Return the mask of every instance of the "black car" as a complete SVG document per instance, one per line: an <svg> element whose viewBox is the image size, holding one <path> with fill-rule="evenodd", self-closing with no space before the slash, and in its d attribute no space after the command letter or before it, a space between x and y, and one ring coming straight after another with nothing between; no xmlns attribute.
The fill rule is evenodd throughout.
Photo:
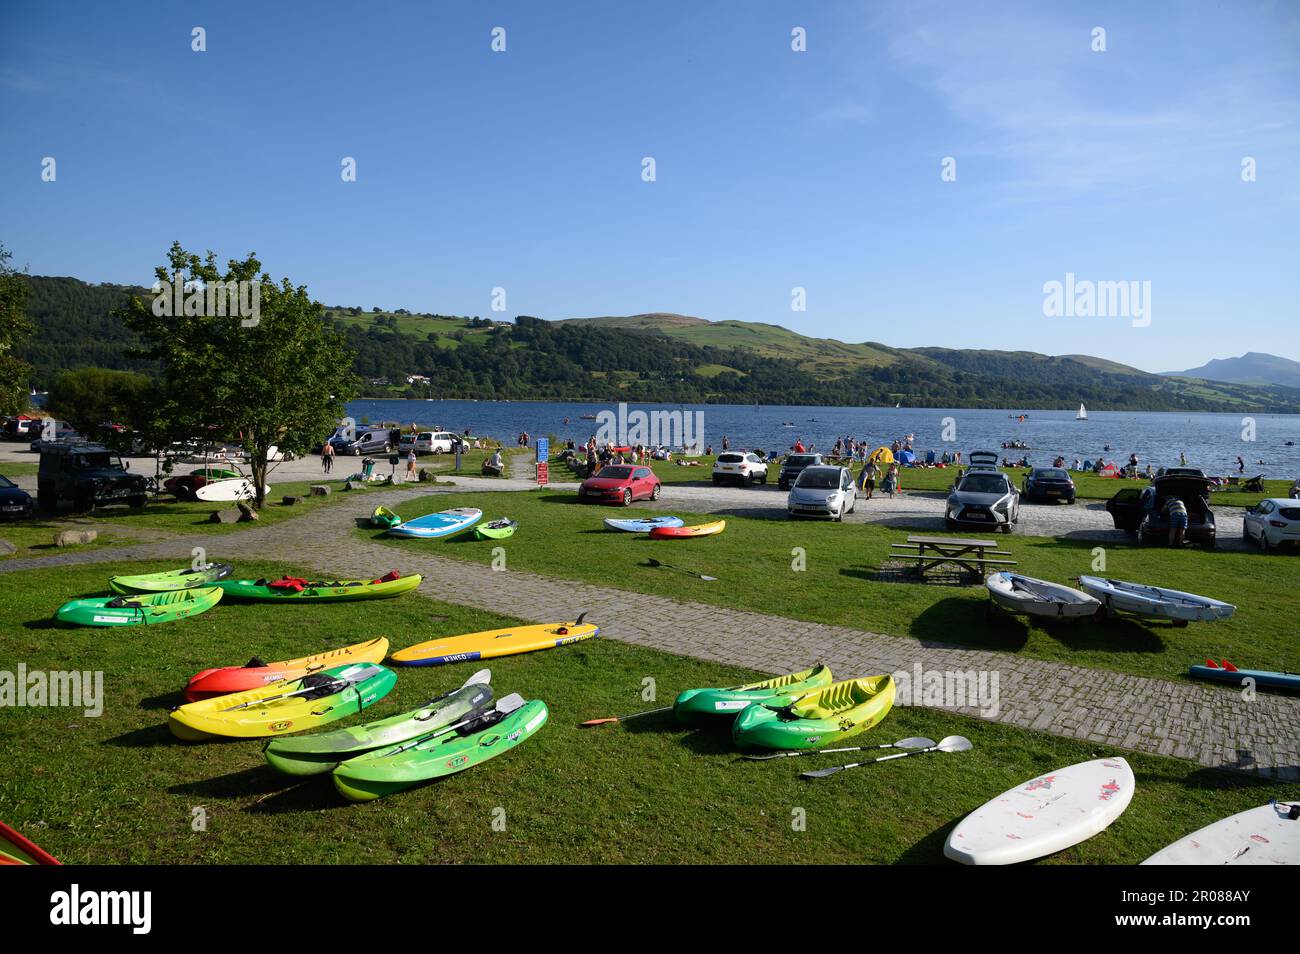
<svg viewBox="0 0 1300 954"><path fill-rule="evenodd" d="M1170 521L1165 505L1172 496L1182 500L1188 512L1188 523L1184 536L1185 541L1211 549L1216 545L1216 518L1209 504L1211 481L1203 477L1168 475L1156 479L1146 488L1126 487L1117 492L1106 505L1116 527L1136 535L1140 544L1163 544L1169 539Z"/></svg>
<svg viewBox="0 0 1300 954"><path fill-rule="evenodd" d="M33 510L33 503L29 494L3 475L0 475L0 518L15 519L30 516Z"/></svg>
<svg viewBox="0 0 1300 954"><path fill-rule="evenodd" d="M1025 499L1033 501L1062 501L1072 505L1076 498L1076 489L1073 481L1066 469L1053 467L1035 467L1025 476L1022 486L1022 494Z"/></svg>
<svg viewBox="0 0 1300 954"><path fill-rule="evenodd" d="M133 508L143 507L147 498L147 483L144 477L129 473L117 454L100 445L87 443L53 443L42 446L38 474L38 504L43 512L53 512L61 502L70 502L78 511L88 511L106 504L124 503Z"/></svg>
<svg viewBox="0 0 1300 954"><path fill-rule="evenodd" d="M811 466L819 466L823 464L822 454L812 453L795 453L786 457L781 466L778 476L778 485L781 490L788 490L805 468Z"/></svg>

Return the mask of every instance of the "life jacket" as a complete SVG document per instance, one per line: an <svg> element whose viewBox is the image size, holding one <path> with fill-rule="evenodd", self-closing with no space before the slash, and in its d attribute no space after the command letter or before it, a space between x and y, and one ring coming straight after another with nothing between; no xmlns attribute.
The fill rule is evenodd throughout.
<svg viewBox="0 0 1300 954"><path fill-rule="evenodd" d="M306 586L308 581L304 578L285 577L278 580L272 581L267 584L268 588L289 590L295 592L301 592Z"/></svg>

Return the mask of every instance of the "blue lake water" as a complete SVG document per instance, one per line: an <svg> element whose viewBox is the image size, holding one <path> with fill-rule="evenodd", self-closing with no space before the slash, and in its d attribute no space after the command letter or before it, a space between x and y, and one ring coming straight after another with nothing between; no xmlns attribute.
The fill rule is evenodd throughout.
<svg viewBox="0 0 1300 954"><path fill-rule="evenodd" d="M725 434L733 448L758 448L785 451L798 439L828 451L837 437L848 436L877 446L914 434L913 446L920 451L994 449L1013 461L1026 454L1031 464L1049 465L1055 457L1113 460L1122 467L1135 452L1142 466L1177 466L1182 451L1190 464L1217 475L1236 474L1239 454L1246 463L1246 474L1292 479L1300 473L1300 415L1252 415L1173 412L1089 412L1089 421L1076 421L1074 411L905 408L629 404L628 410L701 412L704 442L718 450ZM495 437L511 445L519 432L583 442L596 431L597 424L581 415L617 410L615 405L583 403L386 400L363 399L348 403L348 413L360 423L395 422L405 427L414 424ZM1031 451L1002 450L1001 443L1016 439L1030 444ZM951 418L950 441L944 441L946 420ZM1022 422L1013 418L1022 412L1029 416Z"/></svg>

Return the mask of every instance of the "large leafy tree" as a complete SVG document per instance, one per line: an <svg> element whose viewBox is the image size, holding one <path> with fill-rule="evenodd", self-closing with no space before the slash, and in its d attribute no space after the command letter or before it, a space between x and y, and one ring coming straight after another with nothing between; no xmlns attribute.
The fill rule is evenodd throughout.
<svg viewBox="0 0 1300 954"><path fill-rule="evenodd" d="M164 379L149 431L228 440L241 445L250 457L251 478L257 489L257 506L263 505L270 447L302 455L331 433L347 401L358 393L360 382L352 369L354 357L339 334L323 326L321 305L311 300L305 286L294 286L286 277L276 284L253 253L241 260L229 260L223 271L210 251L203 259L173 242L167 264L154 271L164 290L179 277L188 285L205 287L217 282L257 282L261 312L255 324L242 315L221 317L158 314L154 302L135 295L121 316L146 342L145 355L160 362Z"/></svg>
<svg viewBox="0 0 1300 954"><path fill-rule="evenodd" d="M28 386L31 370L27 364L14 355L14 349L28 338L31 332L31 325L25 313L28 286L24 276L10 267L11 254L0 242L0 414L16 414L28 407Z"/></svg>

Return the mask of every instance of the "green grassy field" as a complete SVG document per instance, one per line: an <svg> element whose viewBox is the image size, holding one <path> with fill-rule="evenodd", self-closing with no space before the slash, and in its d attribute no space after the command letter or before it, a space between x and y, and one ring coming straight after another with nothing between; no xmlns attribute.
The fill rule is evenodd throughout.
<svg viewBox="0 0 1300 954"><path fill-rule="evenodd" d="M1300 669L1300 652L1287 615L1276 612L1281 594L1292 592L1300 578L1300 559L1287 555L1135 547L1127 542L1105 547L1106 575L1201 593L1238 604L1238 613L1229 621L1177 627L1171 623L1124 618L1101 624L1088 621L1030 623L1002 612L986 619L984 587L880 581L875 577L893 542L904 542L909 531L887 527L674 511L690 525L725 517L728 529L721 535L685 541L656 541L644 536L604 530L603 518L656 514L641 504L629 509L583 504L571 493L540 491L413 498L396 509L404 518L461 505L481 508L488 520L505 514L521 522L518 532L505 544L510 568L681 599L974 648L1014 652L1041 659L1166 678L1185 678L1186 667L1212 656L1256 669ZM1014 535L997 539L1027 575L1063 582L1093 570L1095 542ZM434 546L438 554L489 564L495 542L456 538L440 543L394 539L363 528L354 533L395 546ZM718 579L712 583L646 565L651 556ZM806 554L806 570L791 569L798 547Z"/></svg>
<svg viewBox="0 0 1300 954"><path fill-rule="evenodd" d="M781 864L834 863L938 863L948 831L965 814L1001 791L1051 769L1107 754L1090 745L925 709L895 709L863 742L963 733L974 742L973 752L917 756L807 783L796 776L804 768L837 764L843 755L764 763L738 762L725 727L691 728L657 717L627 728L578 729L583 719L663 705L688 686L733 684L751 673L603 640L491 662L496 691L544 699L551 719L533 740L469 772L368 804L347 805L326 778L291 780L266 767L257 740L187 746L173 741L164 724L187 676L209 665L239 664L254 654L277 660L386 634L397 647L442 634L510 624L511 620L410 595L386 602L327 606L223 603L205 615L150 631L53 628L48 617L64 599L103 591L105 567L86 567L30 572L23 587L0 587L0 656L31 670L102 670L105 708L98 719L69 708L0 708L0 736L5 739L6 771L0 774L0 817L68 863L169 863L174 864L711 862ZM1198 827L1286 792L1245 775L1208 770L1178 759L1128 755L1138 780L1133 804L1105 833L1047 860L1054 863L1132 864ZM480 664L401 670L396 690L366 713L382 719L460 684ZM646 678L655 679L658 698L647 702L640 696ZM251 576L284 568L241 564ZM136 564L117 572L148 572L163 564ZM193 830L197 809L207 821L205 830ZM791 826L801 813L807 830Z"/></svg>
<svg viewBox="0 0 1300 954"><path fill-rule="evenodd" d="M0 462L0 475L11 478L15 478L19 476L27 476L37 474L39 467L39 462L35 460L31 461L11 462Z"/></svg>

